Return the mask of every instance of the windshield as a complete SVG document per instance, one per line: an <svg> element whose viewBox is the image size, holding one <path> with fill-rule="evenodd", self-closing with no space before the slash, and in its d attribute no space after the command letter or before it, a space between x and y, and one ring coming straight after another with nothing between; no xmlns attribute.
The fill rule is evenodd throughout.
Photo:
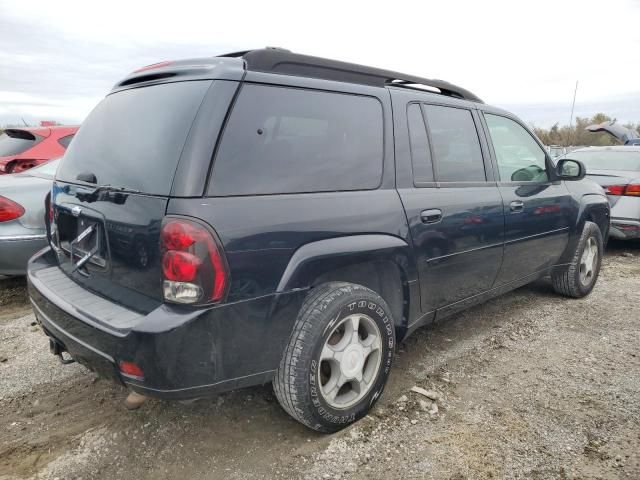
<svg viewBox="0 0 640 480"><path fill-rule="evenodd" d="M565 157L578 160L584 163L587 168L587 173L590 169L603 170L614 170L627 171L640 170L640 151L633 151L628 151L617 150L597 151L576 151L572 152Z"/></svg>
<svg viewBox="0 0 640 480"><path fill-rule="evenodd" d="M59 159L52 160L44 164L38 166L31 169L26 173L30 174L40 174L53 177L54 176L59 165L62 159L58 158Z"/></svg>
<svg viewBox="0 0 640 480"><path fill-rule="evenodd" d="M169 195L178 162L190 128L211 81L191 81L170 83L121 91L108 96L93 110L71 142L58 171L56 179L69 182L77 182L79 173L95 176L97 185L109 185L152 194Z"/></svg>
<svg viewBox="0 0 640 480"><path fill-rule="evenodd" d="M29 132L22 130L8 130L0 135L0 157L17 155L24 152L36 144L36 137Z"/></svg>

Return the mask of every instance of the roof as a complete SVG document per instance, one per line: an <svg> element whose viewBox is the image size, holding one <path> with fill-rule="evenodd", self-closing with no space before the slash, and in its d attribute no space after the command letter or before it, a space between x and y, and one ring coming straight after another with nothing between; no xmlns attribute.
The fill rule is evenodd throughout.
<svg viewBox="0 0 640 480"><path fill-rule="evenodd" d="M267 48L220 55L226 57L243 58L247 70L292 75L384 87L391 86L414 88L426 87L435 93L482 103L481 99L471 92L463 88L442 80L425 78L383 69L312 56L297 54L285 49L277 48Z"/></svg>
<svg viewBox="0 0 640 480"><path fill-rule="evenodd" d="M412 88L480 103L484 102L472 92L443 80L425 78L377 68L318 57L298 54L279 48L265 48L226 54L215 57L162 62L138 69L114 86L112 92L131 87L166 81L167 79L180 80L215 79L241 80L244 72L250 71L299 76L366 85L384 87Z"/></svg>

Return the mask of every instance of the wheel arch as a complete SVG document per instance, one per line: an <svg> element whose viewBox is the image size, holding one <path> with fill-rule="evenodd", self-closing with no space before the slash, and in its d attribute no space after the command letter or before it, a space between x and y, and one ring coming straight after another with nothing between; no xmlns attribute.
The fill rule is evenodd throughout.
<svg viewBox="0 0 640 480"><path fill-rule="evenodd" d="M570 263L583 231L585 222L589 221L595 223L600 228L605 246L608 238L610 221L610 207L607 199L603 195L597 194L588 194L582 196L579 203L572 234L565 250L559 262L562 265Z"/></svg>
<svg viewBox="0 0 640 480"><path fill-rule="evenodd" d="M610 207L608 201L605 197L604 201L601 196L591 195L587 195L581 200L580 231L581 232L585 222L590 221L597 224L602 234L603 240L606 245L609 233L610 223Z"/></svg>
<svg viewBox="0 0 640 480"><path fill-rule="evenodd" d="M343 281L362 285L378 293L388 304L392 312L397 330L403 331L406 327L410 309L413 300L419 305L419 299L413 299L411 286L418 280L411 248L405 241L392 235L378 234L372 235L366 234L339 237L321 240L303 245L293 254L276 290L283 292L295 289L313 288L321 284L334 281Z"/></svg>

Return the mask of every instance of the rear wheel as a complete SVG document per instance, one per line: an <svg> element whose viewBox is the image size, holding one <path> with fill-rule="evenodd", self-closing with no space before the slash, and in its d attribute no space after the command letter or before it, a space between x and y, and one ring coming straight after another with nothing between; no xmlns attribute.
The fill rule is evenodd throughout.
<svg viewBox="0 0 640 480"><path fill-rule="evenodd" d="M583 231L570 265L561 270L552 274L552 280L555 291L563 295L575 298L580 298L589 294L595 285L600 270L603 253L603 241L601 232L597 224L587 221L584 226Z"/></svg>
<svg viewBox="0 0 640 480"><path fill-rule="evenodd" d="M333 432L343 428L364 416L379 397L385 385L392 363L395 340L394 324L389 308L383 299L374 292L360 285L332 282L315 288L304 303L296 321L293 333L274 380L274 390L281 405L295 419L315 430L323 432Z"/></svg>

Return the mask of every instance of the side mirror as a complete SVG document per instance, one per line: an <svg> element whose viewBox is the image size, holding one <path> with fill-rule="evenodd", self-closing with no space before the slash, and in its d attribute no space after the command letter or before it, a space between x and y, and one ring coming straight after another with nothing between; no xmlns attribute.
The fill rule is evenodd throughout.
<svg viewBox="0 0 640 480"><path fill-rule="evenodd" d="M556 173L559 179L563 180L567 180L571 181L580 180L584 178L586 174L586 168L582 162L578 160L568 159L562 159L557 162L556 169Z"/></svg>

